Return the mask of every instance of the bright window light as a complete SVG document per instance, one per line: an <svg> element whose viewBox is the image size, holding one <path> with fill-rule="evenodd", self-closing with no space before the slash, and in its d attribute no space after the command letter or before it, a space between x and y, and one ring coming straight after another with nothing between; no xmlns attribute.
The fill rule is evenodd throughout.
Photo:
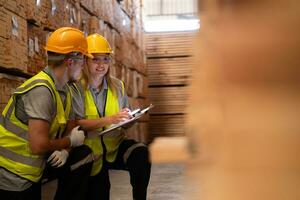
<svg viewBox="0 0 300 200"><path fill-rule="evenodd" d="M189 31L196 30L200 29L200 23L199 19L179 19L174 20L146 20L145 23L145 31L148 32L161 32L180 31Z"/></svg>

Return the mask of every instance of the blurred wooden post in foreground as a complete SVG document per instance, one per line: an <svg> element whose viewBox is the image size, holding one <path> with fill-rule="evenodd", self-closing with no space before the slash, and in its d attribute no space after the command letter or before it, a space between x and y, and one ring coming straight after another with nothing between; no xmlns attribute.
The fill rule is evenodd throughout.
<svg viewBox="0 0 300 200"><path fill-rule="evenodd" d="M300 200L300 192L300 79L300 0L294 0L232 0L200 0L200 12L201 30L195 43L196 63L193 70L193 79L190 89L191 101L187 125L190 149L192 156L188 165L188 176L189 184L196 190L192 193L187 195L185 199L210 200Z"/></svg>

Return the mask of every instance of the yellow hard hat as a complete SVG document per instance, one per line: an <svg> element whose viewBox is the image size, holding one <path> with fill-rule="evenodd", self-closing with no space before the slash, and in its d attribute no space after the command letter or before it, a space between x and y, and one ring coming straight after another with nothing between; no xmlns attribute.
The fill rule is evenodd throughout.
<svg viewBox="0 0 300 200"><path fill-rule="evenodd" d="M107 40L101 35L97 33L93 33L95 34L92 34L87 37L88 47L88 53L92 54L93 53L109 53L109 54L113 53L113 51L110 46Z"/></svg>
<svg viewBox="0 0 300 200"><path fill-rule="evenodd" d="M75 28L69 27L63 27L54 31L49 37L45 47L46 50L49 51L62 54L67 54L73 52L79 52L87 56L92 58L93 56L87 52L87 41L85 37L83 32Z"/></svg>

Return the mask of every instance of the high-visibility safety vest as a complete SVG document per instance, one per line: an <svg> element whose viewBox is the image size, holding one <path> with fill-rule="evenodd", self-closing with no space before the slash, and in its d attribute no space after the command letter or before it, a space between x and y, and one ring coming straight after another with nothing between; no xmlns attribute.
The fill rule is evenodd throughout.
<svg viewBox="0 0 300 200"><path fill-rule="evenodd" d="M42 71L26 81L16 89L5 108L0 119L0 166L17 175L33 182L37 182L40 180L45 164L45 158L42 156L32 154L29 147L28 134L28 125L24 124L16 117L15 113L16 97L25 93L36 87L41 86L47 87L51 93L56 105L56 116L51 124L50 131L50 139L56 138L56 134L60 134L64 131L71 107L71 94L68 92L66 100L66 105L65 110L59 94L51 77Z"/></svg>
<svg viewBox="0 0 300 200"><path fill-rule="evenodd" d="M102 157L103 153L103 149L100 137L96 134L89 134L86 138L84 143L92 149L95 160L94 159L93 167L91 172L91 176L97 175L100 171L102 167L103 161ZM125 136L121 131L117 131L114 135L107 134L103 136L103 140L106 148L106 159L109 163L115 161L118 150L120 143L124 140ZM108 87L105 106L104 111L104 116L109 116L117 114L120 110L118 98L116 95L115 96L109 87ZM85 89L85 119L96 119L100 118L97 108L92 95L89 89ZM121 82L122 88L122 92L124 95L124 87L123 82ZM100 129L96 130L102 132L103 128L98 128ZM104 129L107 128L109 127L105 127Z"/></svg>

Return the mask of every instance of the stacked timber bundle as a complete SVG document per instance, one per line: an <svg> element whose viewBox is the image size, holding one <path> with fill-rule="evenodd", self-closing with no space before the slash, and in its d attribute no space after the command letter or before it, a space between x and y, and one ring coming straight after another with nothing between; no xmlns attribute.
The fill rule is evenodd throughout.
<svg viewBox="0 0 300 200"><path fill-rule="evenodd" d="M155 105L150 117L150 129L149 129L152 139L159 136L184 136L185 134L184 128L188 95L187 86L189 83L191 75L192 55L192 45L195 34L195 32L169 32L165 33L148 33L146 46L147 52L147 63L149 87L149 101Z"/></svg>

